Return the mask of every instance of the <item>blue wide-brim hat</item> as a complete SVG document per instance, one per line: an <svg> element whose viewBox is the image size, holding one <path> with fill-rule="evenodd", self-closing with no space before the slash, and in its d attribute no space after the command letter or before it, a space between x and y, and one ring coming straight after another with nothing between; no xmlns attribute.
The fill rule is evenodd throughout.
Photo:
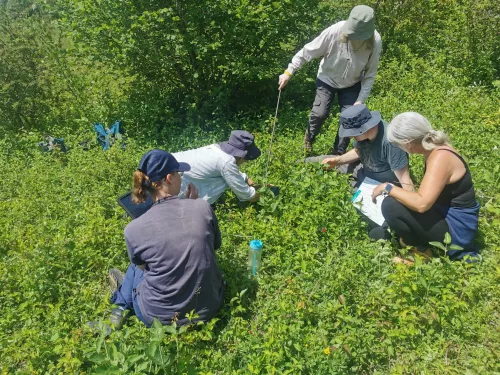
<svg viewBox="0 0 500 375"><path fill-rule="evenodd" d="M154 149L144 154L139 164L138 169L142 172L149 178L150 182L154 182L159 181L164 178L169 174L176 172L180 172L189 171L191 168L188 163L178 162L173 155L166 151L159 149Z"/></svg>
<svg viewBox="0 0 500 375"><path fill-rule="evenodd" d="M363 134L380 123L382 119L381 114L377 111L371 111L363 104L359 104L350 107L341 112L340 116L339 137L355 137Z"/></svg>
<svg viewBox="0 0 500 375"><path fill-rule="evenodd" d="M221 150L230 155L236 157L240 157L246 160L253 160L257 158L261 155L261 150L255 145L254 140L254 136L250 133L246 131L240 130L236 130L231 132L229 140L220 144Z"/></svg>

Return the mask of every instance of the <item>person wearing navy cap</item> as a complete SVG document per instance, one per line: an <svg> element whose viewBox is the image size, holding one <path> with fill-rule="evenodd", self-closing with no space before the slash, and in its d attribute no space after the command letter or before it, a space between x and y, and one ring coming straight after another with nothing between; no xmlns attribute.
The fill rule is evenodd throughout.
<svg viewBox="0 0 500 375"><path fill-rule="evenodd" d="M155 149L144 154L133 176L133 186L132 193L134 202L143 202L148 194L153 198L153 205L148 211L128 224L124 231L127 248L131 264L124 276L117 268L110 270L109 278L115 290L110 301L118 307L112 310L110 320L115 328L119 328L123 322L126 309L134 314L149 327L155 318L163 324L170 324L174 321L179 325L207 321L214 317L222 305L224 287L222 277L217 264L215 252L221 245L221 235L216 217L210 205L205 200L197 199L197 191L192 185L188 185L186 197L192 199L178 199L181 187L182 174L191 170L190 165L184 162L178 162L174 156L166 151ZM193 311L197 317L191 322L186 316Z"/></svg>
<svg viewBox="0 0 500 375"><path fill-rule="evenodd" d="M190 164L191 169L183 175L182 191L187 190L190 183L198 189L199 197L207 201L213 205L227 189L231 189L240 201L256 202L260 197L256 191L253 180L239 170L240 166L247 161L254 160L261 156L261 151L256 145L252 134L243 130L236 130L231 132L229 140L218 144L214 144L173 154L177 160Z"/></svg>

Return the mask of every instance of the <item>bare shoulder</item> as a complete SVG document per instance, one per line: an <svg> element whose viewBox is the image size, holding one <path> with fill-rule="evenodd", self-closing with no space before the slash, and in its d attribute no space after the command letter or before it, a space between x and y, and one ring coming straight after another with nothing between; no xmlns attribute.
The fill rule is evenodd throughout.
<svg viewBox="0 0 500 375"><path fill-rule="evenodd" d="M458 159L456 155L459 155L458 151L452 147L443 145L443 146L436 147L431 153L427 161L428 165L429 164L433 162L438 162L446 160L451 160ZM442 150L448 150L446 151L442 152L444 151Z"/></svg>
<svg viewBox="0 0 500 375"><path fill-rule="evenodd" d="M447 174L449 181L447 182L452 183L462 177L465 172L465 167L461 159L456 155L461 155L453 147L447 146L440 146L435 148L427 160L427 170L434 171L438 171L442 173Z"/></svg>

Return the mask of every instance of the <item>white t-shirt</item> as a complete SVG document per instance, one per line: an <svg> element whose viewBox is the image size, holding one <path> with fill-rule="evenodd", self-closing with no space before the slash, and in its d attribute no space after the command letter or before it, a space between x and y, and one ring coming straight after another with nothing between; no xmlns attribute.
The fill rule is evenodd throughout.
<svg viewBox="0 0 500 375"><path fill-rule="evenodd" d="M235 158L221 150L218 144L214 144L207 146L176 153L173 154L177 161L188 163L191 167L190 172L185 172L182 179L181 192L184 192L190 182L194 184L198 190L200 198L205 200L212 204L224 193L227 188L230 188L241 201L247 201L255 196L255 189L247 184L248 176L239 171Z"/></svg>

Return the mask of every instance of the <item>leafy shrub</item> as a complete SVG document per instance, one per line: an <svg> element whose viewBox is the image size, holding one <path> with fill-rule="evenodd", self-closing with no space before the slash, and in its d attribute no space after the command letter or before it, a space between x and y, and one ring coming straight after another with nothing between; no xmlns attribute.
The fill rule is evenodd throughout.
<svg viewBox="0 0 500 375"><path fill-rule="evenodd" d="M175 151L224 140L231 128L253 129L264 152L269 143L276 93L276 78L295 51L327 25L345 17L354 2L310 2L185 2L174 4L136 1L132 2L50 1L34 6L28 1L0 2L0 121L3 131L0 143L0 163L4 176L0 199L0 373L81 374L85 373L128 374L243 374L286 373L322 374L499 373L499 254L500 235L499 154L500 92L492 80L498 73L498 5L493 2L377 2L378 27L384 39L385 51L368 107L381 111L386 120L403 111L416 110L428 117L433 125L450 133L453 143L469 163L481 205L479 243L485 260L482 264L449 263L445 258L410 268L390 265L396 244L369 242L366 226L349 202L347 178L299 162L302 138L314 92L315 63L300 72L283 93L268 180L282 187L278 199L265 193L259 204L242 204L229 192L216 209L224 239L217 256L229 286L225 304L217 318L195 330L179 331L156 325L149 331L133 317L124 329L105 337L103 324L97 333L87 328L86 321L105 321L110 307L104 278L110 266L125 269L128 263L122 232L128 221L115 199L129 188L130 178L142 153L155 145ZM127 148L104 152L96 146L85 152L77 143L94 137L89 124L94 121L109 122L122 117L129 132ZM249 239L258 238L264 241L263 268L258 280L249 279L245 264ZM70 152L41 153L35 146L46 130L66 139ZM337 128L338 113L333 113L314 147L320 152L329 150ZM260 159L243 167L257 182L265 181L266 152ZM418 182L423 175L423 160L412 156L412 172Z"/></svg>
<svg viewBox="0 0 500 375"><path fill-rule="evenodd" d="M214 374L279 373L331 374L449 372L492 374L498 371L499 332L498 251L499 240L498 139L477 134L493 134L498 122L498 95L476 87L461 87L451 75L438 71L423 60L410 58L403 67L395 61L385 61L369 106L380 110L386 119L403 110L419 110L436 126L449 132L455 145L469 161L481 204L480 241L485 261L481 264L450 263L444 258L410 268L390 265L396 244L369 242L366 226L350 203L346 177L322 171L320 166L297 163L307 111L295 113L285 107L280 114L268 178L283 189L277 199L265 194L259 204L241 203L229 192L217 208L224 243L217 256L229 286L225 304L217 318L196 330L178 332L169 327L156 326L148 330L134 318L123 330L114 332L109 339L86 328L85 321L106 319L109 308L105 279L107 269L115 265L124 269L128 263L122 232L128 220L114 201L127 187L140 155L148 148L130 141L125 150L113 148L107 153L96 147L84 152L68 134L69 153L40 154L35 148L36 134L1 141L0 161L5 176L0 198L0 270L2 313L0 320L0 368L7 373L128 373L147 374L184 373ZM172 138L163 146L173 151L223 139L223 132L207 133L194 129ZM263 269L258 280L249 280L245 265L249 239L258 238L264 242ZM328 149L336 130L337 118L331 117L318 141L318 150ZM263 182L266 156L245 166L247 173ZM270 122L263 122L256 137L263 150L269 144ZM413 158L412 165L417 178L422 175L421 160Z"/></svg>

